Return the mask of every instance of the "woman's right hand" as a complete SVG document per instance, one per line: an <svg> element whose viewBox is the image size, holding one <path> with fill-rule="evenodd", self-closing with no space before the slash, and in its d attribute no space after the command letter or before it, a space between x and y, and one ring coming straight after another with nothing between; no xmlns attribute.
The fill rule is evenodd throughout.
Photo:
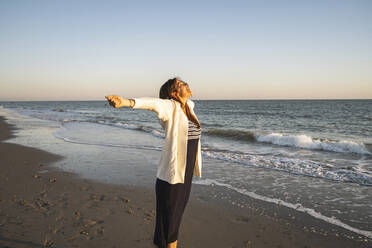
<svg viewBox="0 0 372 248"><path fill-rule="evenodd" d="M109 104L115 108L119 108L124 106L124 104L125 100L120 96L116 95L107 95L109 96L105 96L105 97L109 103Z"/></svg>

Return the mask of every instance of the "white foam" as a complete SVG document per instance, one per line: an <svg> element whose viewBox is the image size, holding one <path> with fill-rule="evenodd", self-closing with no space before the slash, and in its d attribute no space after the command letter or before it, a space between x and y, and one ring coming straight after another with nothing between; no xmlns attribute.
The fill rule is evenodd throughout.
<svg viewBox="0 0 372 248"><path fill-rule="evenodd" d="M257 141L262 142L285 146L289 146L302 148L309 149L313 149L329 151L344 153L348 153L371 154L368 150L363 143L356 142L343 140L339 141L327 141L329 140L324 141L318 140L304 134L300 135L284 135L279 133L261 134L255 133L254 135Z"/></svg>
<svg viewBox="0 0 372 248"><path fill-rule="evenodd" d="M121 127L124 128L133 130L137 130L139 127L137 125L125 123L119 122L118 123L114 123L113 126Z"/></svg>
<svg viewBox="0 0 372 248"><path fill-rule="evenodd" d="M96 114L101 113L100 111L92 110L73 110L75 111L70 111L75 113L90 114ZM69 111L71 110L67 110L65 111Z"/></svg>
<svg viewBox="0 0 372 248"><path fill-rule="evenodd" d="M261 200L267 202L273 203L288 207L298 211L306 213L316 218L327 222L340 227L367 237L372 238L372 231L362 230L358 229L346 224L332 216L333 217L328 217L321 214L321 213L317 212L313 209L302 206L302 204L295 204L284 201L276 198L272 198L256 194L256 193L247 190L234 187L228 184L217 182L216 180L208 179L202 180L195 180L194 183L202 185L211 185L216 184L214 185L222 186L237 192L255 199Z"/></svg>
<svg viewBox="0 0 372 248"><path fill-rule="evenodd" d="M157 137L160 138L164 138L165 136L163 135L165 134L157 130L155 130L151 131L151 133L152 135Z"/></svg>
<svg viewBox="0 0 372 248"><path fill-rule="evenodd" d="M133 130L142 131L146 133L150 134L155 137L160 138L164 138L164 132L162 132L158 130L154 129L151 127L141 126L133 124L124 123L120 122L116 123L114 123L113 126L115 126L119 127Z"/></svg>
<svg viewBox="0 0 372 248"><path fill-rule="evenodd" d="M337 181L359 183L357 184L372 186L372 175L369 173L365 173L352 167L349 169L339 169L335 166L329 163L320 162L309 160L276 156L239 153L224 151L210 151L203 151L204 156L224 161L232 162L245 165L277 170L283 171L295 174L327 179Z"/></svg>

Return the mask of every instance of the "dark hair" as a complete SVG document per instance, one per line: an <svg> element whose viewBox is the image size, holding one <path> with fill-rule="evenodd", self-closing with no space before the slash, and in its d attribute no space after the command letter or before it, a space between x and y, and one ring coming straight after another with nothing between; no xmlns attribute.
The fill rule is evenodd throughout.
<svg viewBox="0 0 372 248"><path fill-rule="evenodd" d="M180 78L176 77L166 81L161 87L159 93L159 98L164 99L172 99L180 103L182 108L183 107L185 108L186 115L189 120L193 122L196 126L200 128L200 124L198 120L196 118L191 112L189 107L187 103L183 106L183 103L178 99L171 96L171 93L176 90L176 84L177 80L182 81Z"/></svg>
<svg viewBox="0 0 372 248"><path fill-rule="evenodd" d="M161 86L159 93L159 98L164 99L172 99L171 95L170 94L172 90L173 87L174 89L174 86L177 80L177 78L173 78L168 80Z"/></svg>

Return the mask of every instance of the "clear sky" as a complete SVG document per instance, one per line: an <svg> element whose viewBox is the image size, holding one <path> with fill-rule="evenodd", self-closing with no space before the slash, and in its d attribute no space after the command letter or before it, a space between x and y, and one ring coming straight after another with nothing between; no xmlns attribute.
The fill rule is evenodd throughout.
<svg viewBox="0 0 372 248"><path fill-rule="evenodd" d="M264 0L250 1L139 1L77 1L0 0L0 101L17 100L104 100L104 95L117 94L125 97L158 96L159 87L169 78L178 76L188 82L194 94L193 99L315 99L372 98L372 1L368 0L318 0L268 1Z"/></svg>

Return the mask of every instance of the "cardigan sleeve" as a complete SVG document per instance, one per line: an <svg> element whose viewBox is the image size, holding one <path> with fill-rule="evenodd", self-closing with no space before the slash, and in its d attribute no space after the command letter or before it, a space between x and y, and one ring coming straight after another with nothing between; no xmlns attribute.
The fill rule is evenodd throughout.
<svg viewBox="0 0 372 248"><path fill-rule="evenodd" d="M144 109L149 110L155 112L160 120L165 121L166 121L171 118L173 112L175 107L174 103L172 100L156 98L148 97L141 97L139 98L132 98L135 102L134 106L132 107L135 109Z"/></svg>

